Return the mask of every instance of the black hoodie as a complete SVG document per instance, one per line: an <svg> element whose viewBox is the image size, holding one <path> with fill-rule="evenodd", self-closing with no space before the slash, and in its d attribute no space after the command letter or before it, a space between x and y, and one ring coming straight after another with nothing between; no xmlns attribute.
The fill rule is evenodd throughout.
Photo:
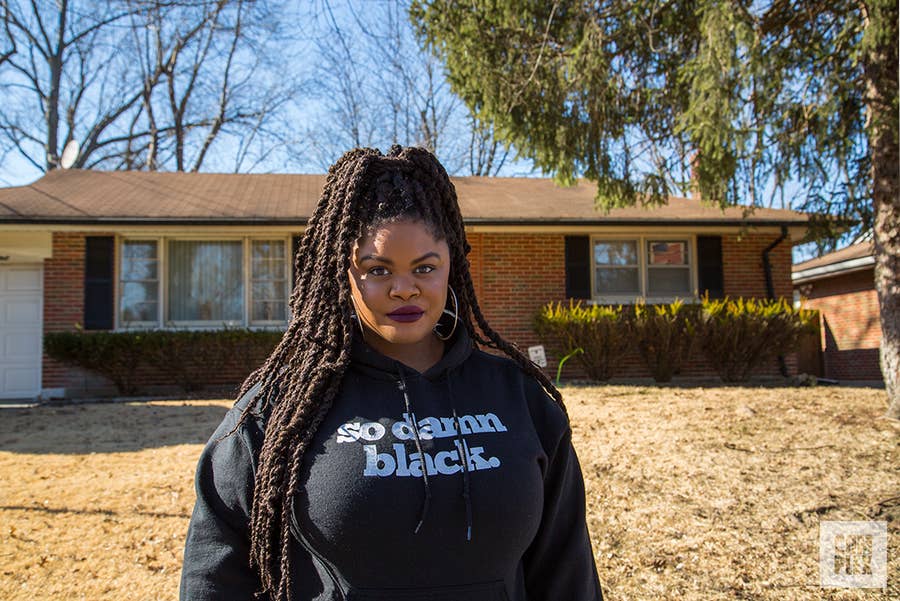
<svg viewBox="0 0 900 601"><path fill-rule="evenodd" d="M535 381L510 360L474 350L465 332L460 331L438 364L421 374L357 341L338 396L305 455L301 476L305 493L295 500L292 528L294 598L298 601L349 600L464 601L598 601L602 598L585 521L584 485L565 414ZM226 436L256 391L252 390L229 411L203 451L196 474L197 499L187 536L181 585L181 600L250 600L260 588L259 578L249 567L249 520L258 455L263 436L264 420L249 420L231 436Z"/></svg>

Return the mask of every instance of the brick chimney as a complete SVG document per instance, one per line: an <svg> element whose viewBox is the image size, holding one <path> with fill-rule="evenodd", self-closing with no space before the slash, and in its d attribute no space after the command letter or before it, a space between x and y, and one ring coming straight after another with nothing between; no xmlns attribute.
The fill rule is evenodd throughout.
<svg viewBox="0 0 900 601"><path fill-rule="evenodd" d="M690 193L690 198L699 200L701 196L698 183L699 177L698 167L699 159L699 151L695 151L691 156L690 163L690 183L689 187Z"/></svg>

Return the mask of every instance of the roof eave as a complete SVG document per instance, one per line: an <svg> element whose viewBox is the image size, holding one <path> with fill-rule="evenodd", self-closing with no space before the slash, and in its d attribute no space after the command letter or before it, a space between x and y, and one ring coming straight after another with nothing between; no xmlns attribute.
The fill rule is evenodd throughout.
<svg viewBox="0 0 900 601"><path fill-rule="evenodd" d="M799 284L844 274L860 271L867 269L875 264L874 256L867 256L831 264L798 271L792 273L792 283Z"/></svg>
<svg viewBox="0 0 900 601"><path fill-rule="evenodd" d="M550 219L508 219L486 218L464 218L465 226L514 227L568 226L591 227L611 226L634 227L708 227L712 226L733 227L797 227L804 228L808 225L806 221L718 219L583 219L572 218ZM97 217L75 217L69 218L24 216L13 218L0 218L0 225L92 225L129 226L139 225L166 226L170 225L193 226L250 225L256 226L275 225L290 225L305 226L308 222L308 218L247 217L217 218Z"/></svg>
<svg viewBox="0 0 900 601"><path fill-rule="evenodd" d="M662 219L658 218L648 219L618 219L614 218L600 219L581 219L575 218L545 219L507 219L485 218L464 218L465 225L480 226L567 226L605 226L618 225L631 227L636 226L695 226L699 227L716 226L741 227L745 226L754 227L804 227L808 226L808 221L766 220L714 219Z"/></svg>
<svg viewBox="0 0 900 601"><path fill-rule="evenodd" d="M173 225L194 226L251 225L255 226L276 225L292 225L305 226L309 220L302 218L176 218L145 218L123 217L97 218L84 218L80 217L67 219L31 217L11 219L0 218L0 225L86 225L133 226L137 225L146 226L169 226Z"/></svg>

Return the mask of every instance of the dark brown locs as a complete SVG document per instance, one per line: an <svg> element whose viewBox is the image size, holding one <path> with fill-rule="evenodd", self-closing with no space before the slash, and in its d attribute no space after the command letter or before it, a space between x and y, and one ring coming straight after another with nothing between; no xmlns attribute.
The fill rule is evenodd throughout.
<svg viewBox="0 0 900 601"><path fill-rule="evenodd" d="M262 588L258 596L276 601L291 601L291 515L293 498L304 493L299 474L304 453L331 406L347 368L354 334L348 273L352 245L363 234L379 224L404 219L421 220L436 238L445 240L450 250L450 284L457 293L460 323L478 345L502 351L539 382L564 410L562 396L545 374L487 324L476 299L467 256L469 249L455 191L444 168L431 153L421 148L393 146L385 157L375 149L359 148L345 153L329 170L320 201L310 219L294 260L297 280L290 298L291 316L285 334L265 363L244 381L240 395L259 383L255 401L247 406L234 430L253 414L265 413L265 434L258 461L250 525L251 563L261 576Z"/></svg>

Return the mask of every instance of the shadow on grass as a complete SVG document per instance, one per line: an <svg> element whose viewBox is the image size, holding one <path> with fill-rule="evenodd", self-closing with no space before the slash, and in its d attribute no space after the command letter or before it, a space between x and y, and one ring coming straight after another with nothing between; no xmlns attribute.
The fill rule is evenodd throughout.
<svg viewBox="0 0 900 601"><path fill-rule="evenodd" d="M177 513L130 510L127 512L122 512L104 509L78 509L66 507L52 507L36 505L31 506L17 505L0 505L0 511L18 511L40 513L53 515L60 514L85 515L99 515L113 517L126 517L131 518L137 516L141 516L155 518L167 518L188 519L191 517L189 513Z"/></svg>
<svg viewBox="0 0 900 601"><path fill-rule="evenodd" d="M24 409L5 409L0 412L0 451L28 454L78 454L130 452L186 444L205 444L231 405L230 401L217 404L172 402L159 404L139 403L105 403L58 406L47 405Z"/></svg>

